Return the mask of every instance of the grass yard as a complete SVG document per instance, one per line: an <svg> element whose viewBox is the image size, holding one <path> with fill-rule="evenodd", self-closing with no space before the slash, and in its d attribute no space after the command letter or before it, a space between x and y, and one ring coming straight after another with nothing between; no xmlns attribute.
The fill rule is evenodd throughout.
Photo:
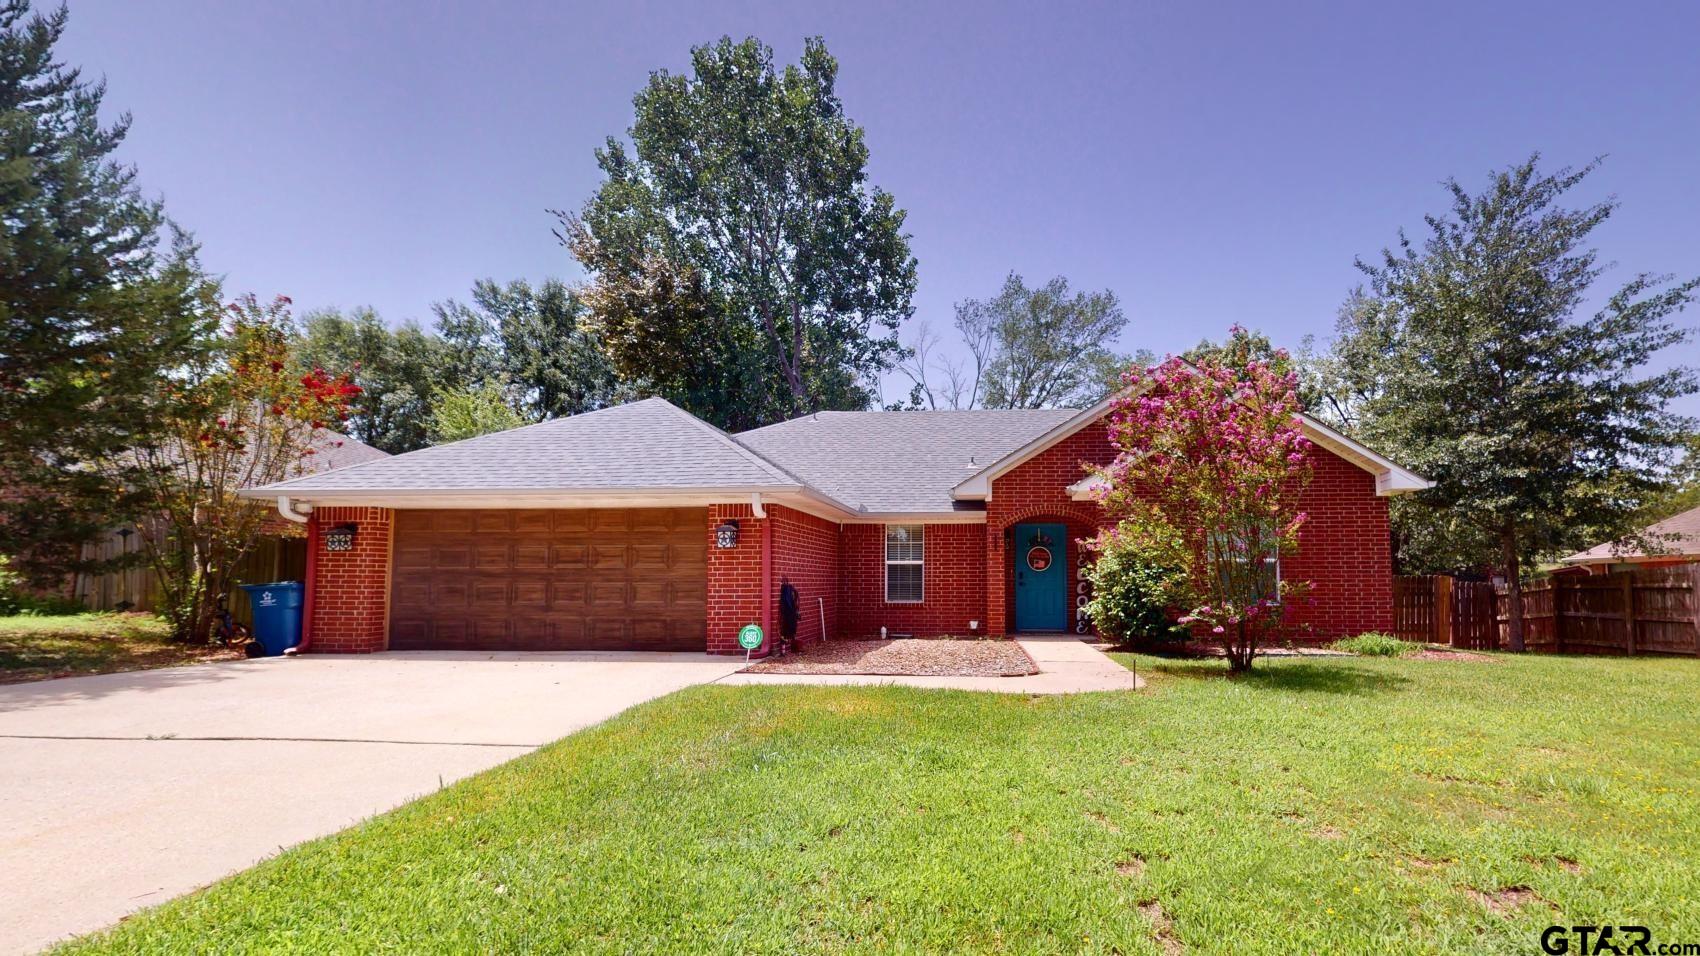
<svg viewBox="0 0 1700 956"><path fill-rule="evenodd" d="M1224 663L1138 660L1148 691L1045 699L887 688L697 688L661 700L332 838L317 841L70 948L81 951L564 951L613 952L988 951L1073 953L1538 952L1538 933L1551 922L1644 923L1659 943L1700 939L1700 661L1498 657L1488 662L1336 658L1262 660L1251 679L1226 680Z"/></svg>
<svg viewBox="0 0 1700 956"><path fill-rule="evenodd" d="M65 615L25 615L0 617L0 685L53 678L135 670L239 657L237 653L214 647L190 647L169 641L169 626L150 614L86 613Z"/></svg>

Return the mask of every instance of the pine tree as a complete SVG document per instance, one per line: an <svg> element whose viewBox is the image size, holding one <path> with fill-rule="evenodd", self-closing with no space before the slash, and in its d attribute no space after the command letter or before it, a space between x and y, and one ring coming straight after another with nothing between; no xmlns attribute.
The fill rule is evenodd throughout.
<svg viewBox="0 0 1700 956"><path fill-rule="evenodd" d="M15 569L37 586L51 586L78 566L82 543L123 514L131 502L124 483L91 466L132 446L149 428L148 402L162 376L185 359L206 319L193 300L200 280L192 245L180 235L167 244L168 225L159 202L141 196L133 169L112 158L128 130L128 115L104 126L98 116L105 88L53 59L68 18L65 9L33 15L28 0L6 0L0 4L0 483L0 553L9 556Z"/></svg>

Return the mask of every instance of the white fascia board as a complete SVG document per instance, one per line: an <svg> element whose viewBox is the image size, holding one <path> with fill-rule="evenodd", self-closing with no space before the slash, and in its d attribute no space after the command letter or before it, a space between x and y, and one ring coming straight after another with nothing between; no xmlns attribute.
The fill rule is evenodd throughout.
<svg viewBox="0 0 1700 956"><path fill-rule="evenodd" d="M991 500L993 481L1056 444L1078 432L1108 412L1114 402L1123 392L1117 392L1029 442L953 487L951 496L958 500Z"/></svg>
<svg viewBox="0 0 1700 956"><path fill-rule="evenodd" d="M1306 437L1352 463L1376 476L1376 495L1385 497L1433 488L1433 483L1414 473L1308 415L1300 415L1301 426Z"/></svg>

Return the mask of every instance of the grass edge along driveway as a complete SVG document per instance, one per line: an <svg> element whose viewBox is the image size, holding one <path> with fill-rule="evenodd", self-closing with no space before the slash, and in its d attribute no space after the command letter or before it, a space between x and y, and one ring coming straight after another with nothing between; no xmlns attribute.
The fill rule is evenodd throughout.
<svg viewBox="0 0 1700 956"><path fill-rule="evenodd" d="M662 699L341 834L312 843L68 948L79 953L177 950L794 951L1231 952L1538 951L1538 933L1551 922L1644 923L1659 941L1700 940L1700 726L1693 706L1700 661L1499 656L1491 662L1345 659L1265 659L1250 679L1227 680L1222 663L1139 660L1149 691L1048 698L860 687L695 688Z"/></svg>
<svg viewBox="0 0 1700 956"><path fill-rule="evenodd" d="M122 672L240 658L240 653L212 645L195 646L171 641L169 624L152 614L103 612L0 616L0 685L21 683L64 677Z"/></svg>

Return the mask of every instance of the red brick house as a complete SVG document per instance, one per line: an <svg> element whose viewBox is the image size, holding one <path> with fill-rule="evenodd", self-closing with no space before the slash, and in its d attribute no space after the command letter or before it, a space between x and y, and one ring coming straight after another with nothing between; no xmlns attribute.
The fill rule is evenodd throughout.
<svg viewBox="0 0 1700 956"><path fill-rule="evenodd" d="M731 436L658 398L635 403L436 447L251 490L310 527L307 644L314 651L365 652L387 649L654 649L735 652L737 630L751 622L774 634L782 583L796 587L801 613L798 640L879 635L1084 631L1079 541L1100 521L1085 467L1113 458L1103 422L1108 403L1083 411L825 412ZM1312 516L1283 574L1313 581L1315 602L1302 613L1320 637L1392 627L1392 574L1386 496L1428 487L1424 480L1315 421L1303 423L1315 446L1315 478L1302 503Z"/></svg>

